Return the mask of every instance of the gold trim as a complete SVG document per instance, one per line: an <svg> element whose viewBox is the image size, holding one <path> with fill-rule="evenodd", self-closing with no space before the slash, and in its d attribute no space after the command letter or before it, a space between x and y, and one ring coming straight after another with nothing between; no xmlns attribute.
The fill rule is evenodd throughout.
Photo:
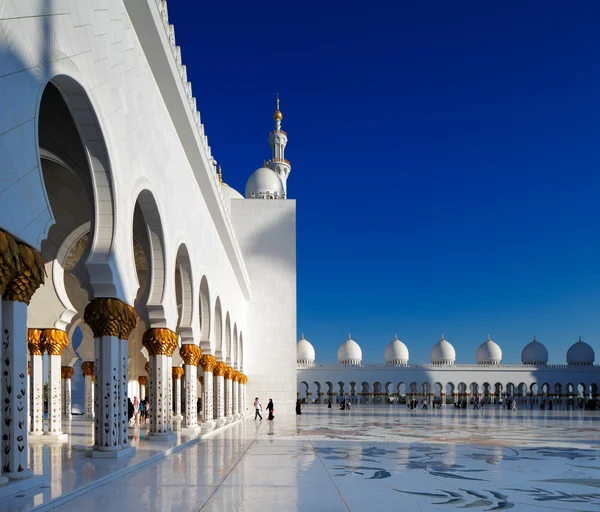
<svg viewBox="0 0 600 512"><path fill-rule="evenodd" d="M227 366L224 373L224 376L226 380L232 380L234 375L235 370L232 368L228 366Z"/></svg>
<svg viewBox="0 0 600 512"><path fill-rule="evenodd" d="M41 343L40 336L41 338L41 329L27 329L28 343L28 349L31 355L36 355L43 356L44 349Z"/></svg>
<svg viewBox="0 0 600 512"><path fill-rule="evenodd" d="M202 356L202 351L198 346L194 344L187 343L180 346L179 353L184 363L184 364L194 366L198 365Z"/></svg>
<svg viewBox="0 0 600 512"><path fill-rule="evenodd" d="M74 368L69 366L61 366L61 379L71 379L74 373Z"/></svg>
<svg viewBox="0 0 600 512"><path fill-rule="evenodd" d="M178 344L176 333L167 328L153 328L145 331L142 338L142 345L147 349L150 356L163 355L171 357Z"/></svg>
<svg viewBox="0 0 600 512"><path fill-rule="evenodd" d="M150 363L148 362L150 361L146 362L144 367L146 372L149 373L150 367Z"/></svg>
<svg viewBox="0 0 600 512"><path fill-rule="evenodd" d="M94 376L94 362L90 361L85 361L81 363L81 368L83 376Z"/></svg>
<svg viewBox="0 0 600 512"><path fill-rule="evenodd" d="M67 333L63 330L51 328L52 329L42 329L40 337L40 342L44 351L46 351L49 355L60 356L64 348L68 346L68 338Z"/></svg>
<svg viewBox="0 0 600 512"><path fill-rule="evenodd" d="M182 378L184 374L184 369L181 367L172 367L172 378L178 380Z"/></svg>
<svg viewBox="0 0 600 512"><path fill-rule="evenodd" d="M128 339L132 331L137 326L137 315L132 307L118 299L112 298L98 298L91 301L84 310L84 321L92 330L95 338L100 338L104 336L113 336L124 340Z"/></svg>
<svg viewBox="0 0 600 512"><path fill-rule="evenodd" d="M215 366L214 370L213 371L213 375L218 376L224 376L227 369L227 365L223 362L218 362Z"/></svg>
<svg viewBox="0 0 600 512"><path fill-rule="evenodd" d="M217 364L216 358L214 356L207 354L206 354L201 357L200 363L202 367L205 372L213 372L213 371Z"/></svg>
<svg viewBox="0 0 600 512"><path fill-rule="evenodd" d="M147 385L148 378L145 376L139 376L138 379L139 384L145 386Z"/></svg>

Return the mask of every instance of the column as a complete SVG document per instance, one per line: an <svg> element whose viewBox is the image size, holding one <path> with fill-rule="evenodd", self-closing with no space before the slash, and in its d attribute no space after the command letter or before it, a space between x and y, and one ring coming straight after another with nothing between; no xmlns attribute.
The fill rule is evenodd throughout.
<svg viewBox="0 0 600 512"><path fill-rule="evenodd" d="M181 379L184 374L184 369L180 367L172 367L173 390L174 410L173 408L174 415L173 419L179 420L183 419L181 406L182 402L181 397Z"/></svg>
<svg viewBox="0 0 600 512"><path fill-rule="evenodd" d="M203 418L203 422L209 425L213 425L213 371L215 368L217 363L215 357L211 355L202 355L200 363L204 372L203 376L204 380L202 388Z"/></svg>
<svg viewBox="0 0 600 512"><path fill-rule="evenodd" d="M232 380L233 391L232 398L233 413L234 417L239 418L239 380L240 376L239 372L235 371Z"/></svg>
<svg viewBox="0 0 600 512"><path fill-rule="evenodd" d="M63 350L68 344L68 338L67 333L63 330L50 328L48 329L43 329L40 337L43 348L48 354L48 421L45 435L60 441L66 441L69 437L62 432L62 389L61 382L62 378L61 365L61 355Z"/></svg>
<svg viewBox="0 0 600 512"><path fill-rule="evenodd" d="M224 375L227 368L225 362L218 362L215 367L213 374L214 395L213 402L213 414L218 423L224 424L224 415L225 411L224 404Z"/></svg>
<svg viewBox="0 0 600 512"><path fill-rule="evenodd" d="M133 308L118 299L108 298L97 298L88 304L84 313L84 320L92 329L94 336L94 442L92 458L118 458L135 453L135 448L130 446L128 438L128 398L127 379L128 357L128 337L137 324L137 317Z"/></svg>
<svg viewBox="0 0 600 512"><path fill-rule="evenodd" d="M147 350L150 357L149 366L149 386L150 420L149 430L146 438L150 440L169 441L175 440L176 436L173 432L172 427L172 374L171 359L173 352L178 345L176 333L167 328L151 328L144 332L142 343Z"/></svg>
<svg viewBox="0 0 600 512"><path fill-rule="evenodd" d="M140 401L141 401L146 398L146 394L147 376L140 376L139 375L138 380L140 391L140 398L139 396Z"/></svg>
<svg viewBox="0 0 600 512"><path fill-rule="evenodd" d="M241 410L242 416L246 416L245 415L247 411L247 401L246 393L247 389L246 385L248 381L248 377L246 375L242 374L241 389L240 396L241 394Z"/></svg>
<svg viewBox="0 0 600 512"><path fill-rule="evenodd" d="M28 329L28 348L31 360L30 387L29 429L31 435L38 436L43 435L44 431L44 427L43 423L44 417L43 388L43 348L40 339L41 333L41 329Z"/></svg>
<svg viewBox="0 0 600 512"><path fill-rule="evenodd" d="M72 388L71 383L71 379L74 373L73 367L67 366L62 366L61 369L62 391L62 414L64 419L71 419L71 413L72 405L71 394Z"/></svg>
<svg viewBox="0 0 600 512"><path fill-rule="evenodd" d="M224 409L224 416L229 417L233 415L233 376L234 371L233 368L227 366L225 370L224 377L224 390L225 394Z"/></svg>
<svg viewBox="0 0 600 512"><path fill-rule="evenodd" d="M85 419L94 419L94 363L91 361L86 361L81 364L82 373L84 377L85 389Z"/></svg>
<svg viewBox="0 0 600 512"><path fill-rule="evenodd" d="M184 364L185 389L186 397L185 419L182 431L189 433L195 433L200 429L198 425L197 410L198 392L197 388L198 384L197 367L200 362L202 355L200 348L196 345L192 343L183 343L179 351Z"/></svg>
<svg viewBox="0 0 600 512"><path fill-rule="evenodd" d="M446 403L446 398L447 394L445 393L441 393L441 405L444 406L445 406L447 402Z"/></svg>

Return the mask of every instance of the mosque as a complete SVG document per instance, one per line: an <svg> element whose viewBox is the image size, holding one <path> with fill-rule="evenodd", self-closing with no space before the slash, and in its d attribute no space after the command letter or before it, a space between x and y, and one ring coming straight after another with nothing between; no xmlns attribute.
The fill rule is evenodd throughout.
<svg viewBox="0 0 600 512"><path fill-rule="evenodd" d="M430 405L473 401L495 403L509 399L525 406L537 405L552 401L555 406L573 405L574 399L597 400L600 381L600 368L594 364L595 356L593 348L579 338L566 352L566 364L548 365L548 349L535 338L522 349L521 364L502 365L502 349L489 337L476 350L476 364L456 364L456 352L451 343L442 337L430 350L430 364L409 364L409 351L406 345L396 337L384 347L384 364L362 364L362 348L350 337L338 349L338 365L317 365L314 346L303 336L296 344L298 398L310 403L340 402L347 399L352 403L374 404L397 403L409 399Z"/></svg>
<svg viewBox="0 0 600 512"><path fill-rule="evenodd" d="M119 458L135 453L128 427L128 399L148 397L151 421L142 442L169 441L175 437L174 427L190 436L220 428L243 417L255 395L267 396L291 410L296 399L294 347L296 336L296 204L287 191L291 165L284 155L289 137L282 128L283 115L277 98L269 140L272 157L248 176L244 196L226 184L210 146L164 0L137 0L84 2L83 1L3 2L0 44L0 224L1 366L0 407L1 441L0 498L26 488L33 475L30 445L68 443L72 414L94 426L87 453L90 458ZM44 409L45 382L47 386L47 418Z"/></svg>

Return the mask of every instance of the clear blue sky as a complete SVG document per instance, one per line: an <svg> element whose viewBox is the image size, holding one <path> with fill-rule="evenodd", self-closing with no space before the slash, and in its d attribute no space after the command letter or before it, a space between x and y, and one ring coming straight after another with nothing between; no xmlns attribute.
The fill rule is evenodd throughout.
<svg viewBox="0 0 600 512"><path fill-rule="evenodd" d="M271 155L267 136L272 127L275 91L280 93L292 172L288 182L289 197L297 199L298 327L315 346L318 362L333 362L348 332L363 347L363 362L382 362L384 348L396 332L409 348L412 362L429 362L429 350L442 334L456 347L458 362L474 363L476 347L489 335L503 347L505 362L519 362L522 347L535 335L548 346L551 362L564 363L566 350L579 334L598 350L600 297L599 237L600 141L600 5L596 2L482 2L296 3L169 2L169 12L215 157L223 166L224 180L243 193L247 177Z"/></svg>

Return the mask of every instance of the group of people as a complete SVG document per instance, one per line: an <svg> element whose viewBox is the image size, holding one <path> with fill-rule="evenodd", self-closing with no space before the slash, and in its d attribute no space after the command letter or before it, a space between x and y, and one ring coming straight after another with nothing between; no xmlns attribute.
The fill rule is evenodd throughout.
<svg viewBox="0 0 600 512"><path fill-rule="evenodd" d="M254 401L255 415L255 420L258 418L263 419L260 413L262 410L262 404L257 396ZM269 414L267 419L271 421L274 419L274 406L273 401L270 397L267 407Z"/></svg>
<svg viewBox="0 0 600 512"><path fill-rule="evenodd" d="M146 398L141 401L138 400L137 396L134 396L133 404L129 398L129 406L133 409L130 413L129 417L129 421L133 420L133 424L144 424L149 415L150 405L148 399Z"/></svg>

